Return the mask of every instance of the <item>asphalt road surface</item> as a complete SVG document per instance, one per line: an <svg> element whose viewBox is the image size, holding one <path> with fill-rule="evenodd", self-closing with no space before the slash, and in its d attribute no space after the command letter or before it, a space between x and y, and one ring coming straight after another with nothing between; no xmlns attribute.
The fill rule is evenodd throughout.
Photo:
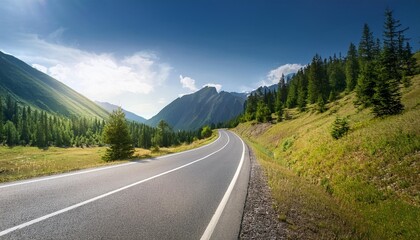
<svg viewBox="0 0 420 240"><path fill-rule="evenodd" d="M236 134L224 130L219 130L219 138L209 145L196 149L153 159L138 161L107 167L97 168L40 178L2 184L0 186L0 239L237 239L245 200L249 174L249 156L247 147Z"/></svg>

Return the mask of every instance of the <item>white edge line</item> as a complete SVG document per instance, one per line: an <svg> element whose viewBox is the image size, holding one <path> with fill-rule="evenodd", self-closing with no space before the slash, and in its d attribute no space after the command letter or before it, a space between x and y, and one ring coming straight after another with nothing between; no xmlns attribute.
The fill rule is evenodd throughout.
<svg viewBox="0 0 420 240"><path fill-rule="evenodd" d="M106 197L137 185L151 180L181 169L198 162L203 160L219 152L225 148L229 144L230 140L229 136L226 134L228 138L227 143L223 147L216 151L201 158L188 163L181 166L164 172L131 184L109 192L73 205L68 207L49 214L43 216L10 228L4 230L0 232L0 237L12 232L42 221L60 214L74 209L95 201Z"/></svg>
<svg viewBox="0 0 420 240"><path fill-rule="evenodd" d="M136 161L134 162L123 163L121 164L96 168L89 170L74 172L75 173L59 174L54 176L41 178L39 179L25 181L8 184L0 186L0 189L5 188L21 185L33 183L50 180L77 175L83 174L115 168L116 168L139 163ZM198 148L187 150L182 152L174 153L154 158L155 159L160 159L178 155L181 154L198 150L209 146L213 144L219 140L221 136L220 131L219 134L218 138L214 141L206 145L202 146ZM138 161L146 161L151 159L142 159Z"/></svg>
<svg viewBox="0 0 420 240"><path fill-rule="evenodd" d="M244 143L242 139L238 137L241 141L242 142L243 150L240 162L233 178L232 179L230 184L224 195L215 212L206 229L201 238L201 240L206 240L210 239L217 224L226 205L232 192L238 178L244 161L246 148Z"/></svg>

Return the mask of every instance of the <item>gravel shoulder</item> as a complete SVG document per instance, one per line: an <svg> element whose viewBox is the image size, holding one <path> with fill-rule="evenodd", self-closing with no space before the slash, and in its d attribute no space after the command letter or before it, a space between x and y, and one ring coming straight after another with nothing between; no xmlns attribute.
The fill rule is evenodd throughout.
<svg viewBox="0 0 420 240"><path fill-rule="evenodd" d="M280 221L277 213L274 208L274 204L270 189L267 183L267 179L253 152L250 149L250 160L251 170L247 196L244 209L239 239L286 239L286 223Z"/></svg>

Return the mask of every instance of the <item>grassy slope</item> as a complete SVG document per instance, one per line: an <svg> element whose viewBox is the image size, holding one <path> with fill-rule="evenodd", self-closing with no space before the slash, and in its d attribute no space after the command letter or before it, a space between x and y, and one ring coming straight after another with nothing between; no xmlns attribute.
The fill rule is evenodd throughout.
<svg viewBox="0 0 420 240"><path fill-rule="evenodd" d="M4 182L34 177L66 172L100 166L118 164L126 161L105 162L100 158L105 152L106 147L78 148L62 148L52 147L47 150L40 149L33 147L24 147L20 146L11 148L0 146L0 182ZM196 141L191 144L167 148L162 148L157 152L151 152L150 150L137 148L134 155L136 159L150 158L172 153L184 151L202 146L215 140L218 136L217 132L210 137L211 138Z"/></svg>
<svg viewBox="0 0 420 240"><path fill-rule="evenodd" d="M0 52L0 93L4 99L6 95L10 95L14 98L25 105L28 105L35 108L68 116L73 115L89 117L89 118L96 117L105 119L109 116L106 111L85 97L59 81L33 68L22 61L10 55Z"/></svg>
<svg viewBox="0 0 420 240"><path fill-rule="evenodd" d="M406 108L402 115L388 117L384 119L377 119L367 110L359 111L353 107L354 94L348 95L329 105L329 110L321 115L310 110L305 113L299 113L293 110L289 112L293 119L275 125L248 123L239 125L235 130L247 139L256 152L268 176L270 186L277 202L280 219L288 222L291 235L302 233L309 238L361 238L384 239L420 239L420 74L412 78L412 86L403 90L403 102ZM333 140L330 134L331 126L337 115L349 117L351 129L348 135L338 140Z"/></svg>

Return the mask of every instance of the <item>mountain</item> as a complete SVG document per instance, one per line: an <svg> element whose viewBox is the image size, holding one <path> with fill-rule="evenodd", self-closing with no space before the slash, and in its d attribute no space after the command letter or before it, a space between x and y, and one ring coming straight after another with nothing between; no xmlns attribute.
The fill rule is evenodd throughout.
<svg viewBox="0 0 420 240"><path fill-rule="evenodd" d="M217 92L216 88L212 87L205 87L200 90L192 94L186 95L176 99L160 111L157 115L146 121L145 123L155 127L161 119L167 122L176 130L190 130L197 129L204 125L213 123L215 124L229 120L237 116L243 112L243 107L245 99L241 97L235 96L227 92Z"/></svg>
<svg viewBox="0 0 420 240"><path fill-rule="evenodd" d="M127 119L133 121L140 122L138 123L143 123L147 120L146 119L131 112L124 109L122 109L125 114L126 118ZM106 110L110 113L118 108L120 106L114 105L112 104L107 102L103 102L95 101L96 105L97 104Z"/></svg>
<svg viewBox="0 0 420 240"><path fill-rule="evenodd" d="M10 95L16 100L22 103L51 113L55 113L67 116L75 115L78 116L90 117L107 118L108 112L103 109L90 100L59 81L39 71L20 60L10 55L0 52L0 95Z"/></svg>

